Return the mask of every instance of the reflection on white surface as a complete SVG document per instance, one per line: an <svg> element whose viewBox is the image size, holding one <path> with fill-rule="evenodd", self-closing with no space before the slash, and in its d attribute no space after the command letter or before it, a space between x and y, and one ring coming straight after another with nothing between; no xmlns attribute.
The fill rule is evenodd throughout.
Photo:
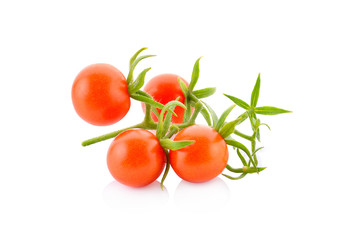
<svg viewBox="0 0 356 240"><path fill-rule="evenodd" d="M123 185L116 181L113 181L107 185L103 191L103 199L110 207L115 208L147 208L163 206L164 204L168 202L169 198L168 192L164 186L163 192L161 189L160 182L156 181L149 185L144 187L138 188L134 188Z"/></svg>
<svg viewBox="0 0 356 240"><path fill-rule="evenodd" d="M174 196L175 204L180 208L190 211L208 211L221 210L228 202L230 196L230 192L228 187L225 182L218 177L210 181L202 183L192 183L182 180L178 186L175 192Z"/></svg>

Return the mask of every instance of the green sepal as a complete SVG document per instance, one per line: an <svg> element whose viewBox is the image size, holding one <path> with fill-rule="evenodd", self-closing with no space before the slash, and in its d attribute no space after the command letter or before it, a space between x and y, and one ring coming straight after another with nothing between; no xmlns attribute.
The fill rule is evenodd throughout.
<svg viewBox="0 0 356 240"><path fill-rule="evenodd" d="M201 58L201 57L197 59L194 65L192 73L191 80L189 84L188 90L190 91L194 91L193 90L198 80L200 71L199 66L199 62Z"/></svg>
<svg viewBox="0 0 356 240"><path fill-rule="evenodd" d="M213 122L213 126L215 126L217 124L218 118L214 110L206 103L202 101L201 101L206 107L208 111L209 111Z"/></svg>
<svg viewBox="0 0 356 240"><path fill-rule="evenodd" d="M259 142L261 141L260 138L260 131L258 128L256 131L256 137Z"/></svg>
<svg viewBox="0 0 356 240"><path fill-rule="evenodd" d="M145 76L146 74L151 68L146 68L139 74L135 81L131 82L128 86L129 95L130 94L135 93L137 91L144 85Z"/></svg>
<svg viewBox="0 0 356 240"><path fill-rule="evenodd" d="M224 111L218 120L215 126L214 127L215 130L219 132L220 130L220 129L225 122L226 119L229 114L233 109L236 105L234 104Z"/></svg>
<svg viewBox="0 0 356 240"><path fill-rule="evenodd" d="M268 167L258 167L257 169L254 167L238 168L233 168L229 165L227 165L226 168L228 170L235 173L256 173L257 171L260 172L266 169Z"/></svg>
<svg viewBox="0 0 356 240"><path fill-rule="evenodd" d="M219 134L224 138L226 138L231 135L234 131L236 126L239 122L240 121L236 119L236 120L229 122L224 125L223 126L219 131Z"/></svg>
<svg viewBox="0 0 356 240"><path fill-rule="evenodd" d="M169 127L169 125L171 121L172 113L176 116L176 113L174 113L174 108L177 106L179 106L185 109L186 109L186 106L180 102L178 101L178 97L177 100L171 101L169 102L163 107L159 116L158 125L156 133L157 138L159 139L163 137L166 133ZM163 119L165 115L166 115L165 119ZM170 111L168 112L166 114L166 111Z"/></svg>
<svg viewBox="0 0 356 240"><path fill-rule="evenodd" d="M193 94L199 99L208 97L212 95L216 92L216 88L214 87L210 88L206 88L198 90L193 91Z"/></svg>
<svg viewBox="0 0 356 240"><path fill-rule="evenodd" d="M157 55L145 55L140 57L136 58L130 67L129 72L127 79L127 85L130 85L131 81L132 83L133 73L135 68L140 61L146 58L152 57Z"/></svg>
<svg viewBox="0 0 356 240"><path fill-rule="evenodd" d="M240 99L230 95L225 94L223 94L227 97L237 105L244 109L248 110L250 107L246 102Z"/></svg>
<svg viewBox="0 0 356 240"><path fill-rule="evenodd" d="M236 151L243 165L246 166L248 165L245 159L237 147L236 150Z"/></svg>
<svg viewBox="0 0 356 240"><path fill-rule="evenodd" d="M256 107L258 101L260 89L260 74L259 74L257 79L253 90L251 96L251 104L250 102L251 107Z"/></svg>
<svg viewBox="0 0 356 240"><path fill-rule="evenodd" d="M260 126L264 125L265 126L271 131L271 128L269 127L270 126L265 123L261 123Z"/></svg>
<svg viewBox="0 0 356 240"><path fill-rule="evenodd" d="M130 97L138 101L139 101L149 104L153 107L155 107L161 109L165 106L164 105L155 101L151 98L135 93L133 94L131 94Z"/></svg>
<svg viewBox="0 0 356 240"><path fill-rule="evenodd" d="M152 96L145 92L140 90L136 91L136 94L149 98L153 100ZM157 109L158 108L152 107L151 106L151 111L154 113L158 120L159 117L159 113ZM164 106L163 103L162 106Z"/></svg>
<svg viewBox="0 0 356 240"><path fill-rule="evenodd" d="M255 132L256 126L257 117L255 113L256 112L248 112L248 116L250 120L252 131Z"/></svg>
<svg viewBox="0 0 356 240"><path fill-rule="evenodd" d="M291 113L291 111L278 108L269 106L264 106L262 107L256 107L254 110L256 114L267 115L275 115L285 113Z"/></svg>
<svg viewBox="0 0 356 240"><path fill-rule="evenodd" d="M164 118L164 119L162 127L162 132L160 137L164 137L166 134L170 126L172 117L172 113L171 112L167 112ZM171 107L170 109L174 111L174 108L176 106ZM161 115L163 111L164 110L162 110Z"/></svg>
<svg viewBox="0 0 356 240"><path fill-rule="evenodd" d="M164 116L163 124L162 129L161 137L164 137L169 129L169 128L171 124L172 112L167 112L165 116L164 115L164 113L166 109L164 108L163 108L160 116L160 118L162 114L162 120ZM174 100L171 106L168 106L169 103L167 103L167 110L171 110L174 114L174 108L178 105L186 107L182 104L183 103L179 104L177 102L181 103L178 101L179 97L178 97L175 103ZM162 113L163 111L163 115Z"/></svg>
<svg viewBox="0 0 356 240"><path fill-rule="evenodd" d="M260 150L264 148L265 147L259 147L259 148L255 150L252 154L253 157L259 150Z"/></svg>
<svg viewBox="0 0 356 240"><path fill-rule="evenodd" d="M211 119L209 113L206 108L202 108L201 112L200 112L206 121L209 126L211 127L212 125Z"/></svg>
<svg viewBox="0 0 356 240"><path fill-rule="evenodd" d="M239 141L225 139L226 144L228 144L229 145L237 148L240 149L246 153L252 163L255 168L257 168L255 161L254 161L250 152L242 143L238 142Z"/></svg>
<svg viewBox="0 0 356 240"><path fill-rule="evenodd" d="M178 79L179 85L185 97L186 98L187 98L188 88L181 78L178 77Z"/></svg>
<svg viewBox="0 0 356 240"><path fill-rule="evenodd" d="M148 48L144 47L142 48L135 53L131 58L129 62L129 66L131 69L131 67L133 63L136 59L139 54L143 51L147 49Z"/></svg>
<svg viewBox="0 0 356 240"><path fill-rule="evenodd" d="M235 131L235 127L244 121L244 120L248 118L248 112L244 112L246 113L241 114L238 118L232 121L225 124L219 131L220 135L224 138L226 138L231 135Z"/></svg>
<svg viewBox="0 0 356 240"><path fill-rule="evenodd" d="M181 149L195 142L196 141L190 140L178 141L174 141L170 139L161 139L159 140L162 147L168 149L172 150L176 150Z"/></svg>
<svg viewBox="0 0 356 240"><path fill-rule="evenodd" d="M241 179L247 175L247 173L242 173L241 175L237 177L233 177L226 174L221 174L224 176L232 180L237 180Z"/></svg>

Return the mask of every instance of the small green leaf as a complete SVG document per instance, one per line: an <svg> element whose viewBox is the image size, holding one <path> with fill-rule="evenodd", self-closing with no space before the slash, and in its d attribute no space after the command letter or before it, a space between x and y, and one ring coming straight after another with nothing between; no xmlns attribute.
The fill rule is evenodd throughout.
<svg viewBox="0 0 356 240"><path fill-rule="evenodd" d="M227 117L232 110L236 105L235 104L229 107L229 108L225 110L218 120L215 127L214 128L215 130L219 132L220 129L224 123Z"/></svg>
<svg viewBox="0 0 356 240"><path fill-rule="evenodd" d="M212 95L216 92L216 88L214 87L212 88L206 88L198 90L193 91L193 94L199 99L208 97Z"/></svg>
<svg viewBox="0 0 356 240"><path fill-rule="evenodd" d="M181 78L178 77L178 81L181 89L185 97L186 98L187 98L188 88Z"/></svg>
<svg viewBox="0 0 356 240"><path fill-rule="evenodd" d="M251 107L256 107L258 101L260 89L260 74L259 74L257 79L253 90L251 96Z"/></svg>
<svg viewBox="0 0 356 240"><path fill-rule="evenodd" d="M241 175L237 177L233 177L226 174L221 174L224 176L232 180L237 180L241 179L247 175L247 173L242 173Z"/></svg>
<svg viewBox="0 0 356 240"><path fill-rule="evenodd" d="M147 93L143 91L139 90L138 90L134 93L137 95L143 96L153 100L152 96L151 96ZM151 107L151 111L154 113L158 120L159 117L159 114L157 108L153 107ZM145 105L147 104L149 103L145 103ZM164 106L163 104L162 106Z"/></svg>
<svg viewBox="0 0 356 240"><path fill-rule="evenodd" d="M161 137L165 136L170 126L172 117L172 113L171 112L167 112L164 118ZM175 107L175 106L174 106L170 108L173 112Z"/></svg>
<svg viewBox="0 0 356 240"><path fill-rule="evenodd" d="M178 101L176 101L180 98L177 98L177 100L171 101L169 102L163 107L159 117L157 131L156 130L156 135L158 139L162 138L166 133L169 127L169 125L171 121L172 113L176 115L174 112L174 108L177 106L179 106L185 109L186 109L185 105ZM165 122L163 119L165 115L166 115L167 120L165 118ZM169 111L170 112L166 114L166 112L167 111Z"/></svg>
<svg viewBox="0 0 356 240"><path fill-rule="evenodd" d="M250 120L252 131L255 132L256 124L257 117L255 113L253 112L248 112L248 116Z"/></svg>
<svg viewBox="0 0 356 240"><path fill-rule="evenodd" d="M151 105L152 107L152 111L159 119L159 114L156 108L161 109L163 109L164 105L160 103L153 100L152 96L151 96L147 93L143 91L139 90L136 93L131 95L130 97L138 101L140 101ZM173 115L177 116L177 114L171 110L169 109L167 110L173 114Z"/></svg>
<svg viewBox="0 0 356 240"><path fill-rule="evenodd" d="M245 159L237 147L236 151L243 165L246 166L248 165Z"/></svg>
<svg viewBox="0 0 356 240"><path fill-rule="evenodd" d="M257 107L255 108L255 112L256 114L269 115L275 115L285 113L291 113L291 111L278 108L269 106L265 106L261 107Z"/></svg>
<svg viewBox="0 0 356 240"><path fill-rule="evenodd" d="M207 108L203 108L200 113L202 114L207 123L210 127L212 126L211 119L209 113L206 109Z"/></svg>
<svg viewBox="0 0 356 240"><path fill-rule="evenodd" d="M128 90L130 94L134 93L140 89L144 85L144 81L146 73L152 68L147 68L143 70L138 76L136 80L131 83L128 87Z"/></svg>
<svg viewBox="0 0 356 240"><path fill-rule="evenodd" d="M172 150L176 150L181 149L189 145L194 143L196 141L190 140L178 141L174 141L170 139L161 139L160 142L161 146L164 148Z"/></svg>
<svg viewBox="0 0 356 240"><path fill-rule="evenodd" d="M242 108L246 109L247 110L251 107L244 101L240 99L233 96L232 96L225 94L223 94L227 97L234 102L234 103Z"/></svg>
<svg viewBox="0 0 356 240"><path fill-rule="evenodd" d="M271 128L269 127L270 126L265 123L261 123L260 126L264 125L265 126L271 131Z"/></svg>
<svg viewBox="0 0 356 240"><path fill-rule="evenodd" d="M130 67L129 72L127 79L127 84L130 85L131 81L132 83L133 73L135 68L140 61L146 58L153 57L157 55L146 55L139 57L137 59L136 58Z"/></svg>
<svg viewBox="0 0 356 240"><path fill-rule="evenodd" d="M247 147L242 144L243 143L237 142L239 141L225 139L226 144L228 144L229 145L237 148L240 149L246 153L252 163L255 168L257 168L255 161L252 158L252 156L250 152L247 148Z"/></svg>
<svg viewBox="0 0 356 240"><path fill-rule="evenodd" d="M152 99L152 96L145 92L140 90L139 89L136 93L136 94L147 97Z"/></svg>
<svg viewBox="0 0 356 240"><path fill-rule="evenodd" d="M241 123L246 119L248 118L248 112L246 112L242 114L236 119L235 120L225 124L219 131L220 135L224 138L226 138L231 135L231 134L235 132L235 127Z"/></svg>
<svg viewBox="0 0 356 240"><path fill-rule="evenodd" d="M210 113L213 123L213 127L214 126L217 124L218 118L214 110L206 103L202 101L201 101L206 107Z"/></svg>
<svg viewBox="0 0 356 240"><path fill-rule="evenodd" d="M201 58L201 57L197 59L194 65L192 74L191 81L190 81L188 89L192 92L198 80L200 71L199 66L199 62Z"/></svg>
<svg viewBox="0 0 356 240"><path fill-rule="evenodd" d="M256 137L259 142L260 142L260 131L258 128L256 131Z"/></svg>
<svg viewBox="0 0 356 240"><path fill-rule="evenodd" d="M243 168L235 168L231 167L228 163L226 166L226 169L232 172L237 173L243 173Z"/></svg>
<svg viewBox="0 0 356 240"><path fill-rule="evenodd" d="M145 46L144 48L142 48L135 53L131 58L129 62L129 66L131 69L131 67L133 63L136 59L139 54L143 51L147 49Z"/></svg>
<svg viewBox="0 0 356 240"><path fill-rule="evenodd" d="M160 103L155 101L151 98L137 94L136 92L135 94L131 94L130 97L138 101L139 101L149 104L153 107L155 107L161 109L165 106L164 105Z"/></svg>
<svg viewBox="0 0 356 240"><path fill-rule="evenodd" d="M258 167L257 169L253 167L241 168L233 168L229 165L227 165L226 168L227 169L232 172L237 173L256 173L257 171L260 172L266 169L266 167Z"/></svg>
<svg viewBox="0 0 356 240"><path fill-rule="evenodd" d="M252 153L252 157L253 156L260 150L264 148L265 147L261 147L257 149Z"/></svg>
<svg viewBox="0 0 356 240"><path fill-rule="evenodd" d="M238 124L239 120L236 120L229 122L223 125L220 130L219 133L223 138L226 138L232 134L235 130L236 125Z"/></svg>

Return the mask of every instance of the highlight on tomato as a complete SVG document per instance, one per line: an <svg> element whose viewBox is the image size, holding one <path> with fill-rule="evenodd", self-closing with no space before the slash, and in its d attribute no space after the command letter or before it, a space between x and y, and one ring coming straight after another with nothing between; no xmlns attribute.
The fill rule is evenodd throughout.
<svg viewBox="0 0 356 240"><path fill-rule="evenodd" d="M126 185L134 187L140 187L145 186L155 181L161 174L167 161L165 152L156 136L147 130L143 129L131 129L121 133L114 139L109 148L107 155L107 166L112 176L119 182Z"/></svg>
<svg viewBox="0 0 356 240"><path fill-rule="evenodd" d="M72 87L72 102L77 113L82 119L91 124L99 126L104 126L113 124L121 120L127 113L130 107L130 96L127 87L126 78L118 69L111 65L102 63L90 65L83 69L76 77Z"/></svg>
<svg viewBox="0 0 356 240"><path fill-rule="evenodd" d="M169 157L171 166L178 176L187 181L192 182L203 182L208 181L218 176L225 168L227 164L229 155L227 145L224 140L217 131L210 127L202 125L192 125L180 131L173 140L175 141L190 140L196 141L194 143L178 150L170 150Z"/></svg>
<svg viewBox="0 0 356 240"><path fill-rule="evenodd" d="M164 105L171 101L175 100L178 98L181 103L185 104L185 96L180 86L178 79L181 79L188 88L188 82L181 77L175 74L161 74L157 76L148 81L144 88L144 91L153 97L154 100ZM177 106L174 111L177 116L172 115L172 123L182 123L184 115L185 110L181 107ZM151 118L157 123L158 119L155 114L151 111ZM145 110L145 106L143 103L142 106L143 110ZM160 114L161 110L157 109Z"/></svg>

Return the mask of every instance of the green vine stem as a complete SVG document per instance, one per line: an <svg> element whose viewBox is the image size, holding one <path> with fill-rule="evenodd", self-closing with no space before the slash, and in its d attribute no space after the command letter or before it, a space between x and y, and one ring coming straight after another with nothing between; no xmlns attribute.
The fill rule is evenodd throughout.
<svg viewBox="0 0 356 240"><path fill-rule="evenodd" d="M252 136L252 140L253 139L251 142L251 147L252 153L254 153L256 149L256 135L257 131L256 130ZM258 162L256 154L255 154L251 157L253 157L253 161L254 160L256 165L258 165Z"/></svg>
<svg viewBox="0 0 356 240"><path fill-rule="evenodd" d="M143 123L140 123L135 125L122 129L106 134L96 137L86 140L82 142L82 146L87 146L103 141L116 137L116 136L125 131L134 128L143 128L145 127Z"/></svg>
<svg viewBox="0 0 356 240"><path fill-rule="evenodd" d="M86 140L82 142L82 146L87 146L103 141L110 139L115 137L121 133L127 130L135 128L142 128L152 130L157 128L157 123L154 122L151 116L151 105L147 104L145 104L145 116L143 122L140 123L132 126L115 131L96 137Z"/></svg>
<svg viewBox="0 0 356 240"><path fill-rule="evenodd" d="M163 190L163 186L164 186L163 184L167 176L170 169L170 164L168 151L165 148L164 152L165 150L166 158L166 166L161 180L160 187L161 185L161 190Z"/></svg>

